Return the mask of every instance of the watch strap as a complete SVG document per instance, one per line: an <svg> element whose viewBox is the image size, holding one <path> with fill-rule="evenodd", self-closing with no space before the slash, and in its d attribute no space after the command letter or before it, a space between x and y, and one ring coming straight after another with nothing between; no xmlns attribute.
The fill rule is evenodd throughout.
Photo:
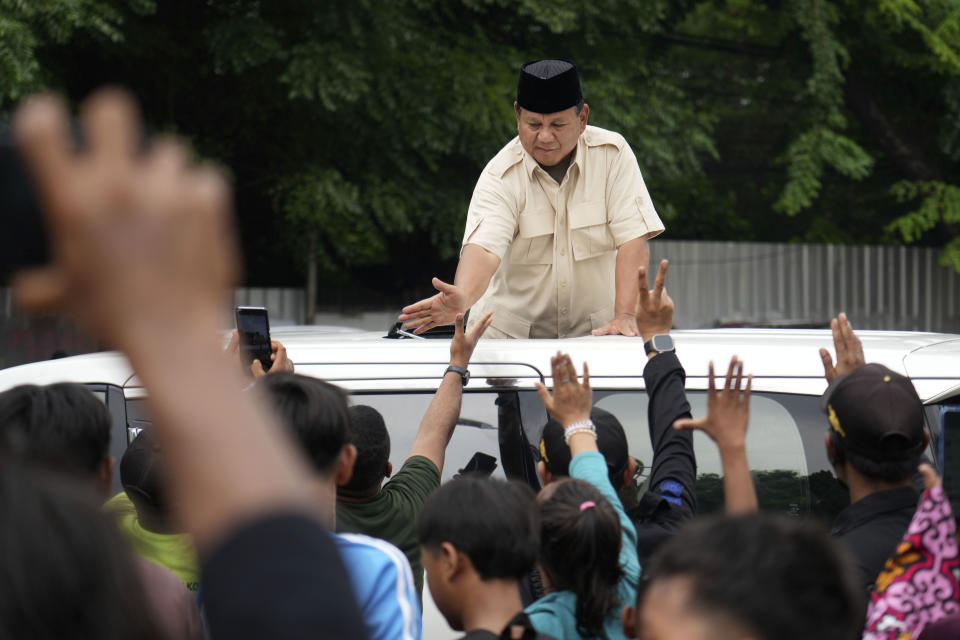
<svg viewBox="0 0 960 640"><path fill-rule="evenodd" d="M443 374L445 375L450 372L454 372L461 376L462 382L465 387L469 381L470 376L469 372L467 368L454 365L449 365Z"/></svg>

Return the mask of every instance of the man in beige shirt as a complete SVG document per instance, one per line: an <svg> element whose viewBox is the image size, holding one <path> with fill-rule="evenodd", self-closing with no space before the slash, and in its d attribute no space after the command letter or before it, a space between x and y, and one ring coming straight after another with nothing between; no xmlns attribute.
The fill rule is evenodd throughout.
<svg viewBox="0 0 960 640"><path fill-rule="evenodd" d="M636 336L637 269L649 261L647 240L665 229L655 211L632 150L620 134L587 125L590 107L583 102L576 65L567 60L543 60L525 64L521 69L515 106L519 134L489 162L477 183L470 204L459 265L452 285L433 278L438 294L404 308L399 319L419 333L438 325L451 324L456 315L472 307L471 320L494 310L493 321L486 336L503 338L546 338L617 334Z"/></svg>

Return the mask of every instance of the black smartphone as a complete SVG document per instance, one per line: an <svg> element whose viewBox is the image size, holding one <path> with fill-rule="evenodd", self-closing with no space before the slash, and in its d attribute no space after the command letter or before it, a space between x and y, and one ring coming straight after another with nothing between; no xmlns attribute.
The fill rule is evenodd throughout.
<svg viewBox="0 0 960 640"><path fill-rule="evenodd" d="M462 475L474 473L484 476L489 476L498 468L497 459L493 456L477 451L473 455L464 468L460 469L458 473Z"/></svg>
<svg viewBox="0 0 960 640"><path fill-rule="evenodd" d="M43 219L36 200L32 183L6 125L0 122L0 219L4 229L0 236L0 286L9 283L10 276L18 269L42 265L48 262L48 243Z"/></svg>
<svg viewBox="0 0 960 640"><path fill-rule="evenodd" d="M271 368L271 342L267 309L263 307L239 306L236 309L236 325L239 336L239 342L241 355L248 366L256 359L260 361L265 372Z"/></svg>

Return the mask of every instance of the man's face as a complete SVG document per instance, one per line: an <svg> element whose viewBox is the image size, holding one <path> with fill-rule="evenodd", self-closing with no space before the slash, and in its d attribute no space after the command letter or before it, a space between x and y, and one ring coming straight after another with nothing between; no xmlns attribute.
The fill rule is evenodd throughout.
<svg viewBox="0 0 960 640"><path fill-rule="evenodd" d="M463 630L463 624L459 606L459 601L456 595L456 590L452 589L447 579L447 568L443 552L439 550L434 550L421 546L421 562L425 572L425 576L428 588L436 606L451 628L458 631Z"/></svg>
<svg viewBox="0 0 960 640"><path fill-rule="evenodd" d="M518 124L518 134L523 147L539 164L549 167L561 163L575 148L579 137L587 125L589 106L585 104L578 116L575 106L557 113L541 114L520 108L515 102L515 108Z"/></svg>

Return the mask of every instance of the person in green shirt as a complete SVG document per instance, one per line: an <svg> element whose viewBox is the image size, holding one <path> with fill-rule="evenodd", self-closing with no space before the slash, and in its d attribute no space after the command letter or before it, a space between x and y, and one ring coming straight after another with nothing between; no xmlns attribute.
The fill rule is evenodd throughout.
<svg viewBox="0 0 960 640"><path fill-rule="evenodd" d="M417 591L422 594L423 576L417 528L417 517L426 498L439 486L444 463L445 451L459 417L463 388L468 377L466 371L474 348L491 321L492 313L488 313L465 333L463 314L457 315L455 333L450 346L450 365L422 420L415 440L400 471L391 478L390 447L389 436L382 416L372 407L361 405L351 407L351 439L358 452L351 481L337 490L336 533L361 533L386 540L401 549L407 557L413 570Z"/></svg>
<svg viewBox="0 0 960 640"><path fill-rule="evenodd" d="M173 522L171 507L162 483L163 457L153 438L150 429L144 429L126 450L120 461L120 478L124 491L114 496L105 504L105 508L115 516L119 528L137 555L168 568L195 594L200 583L200 573L197 556L191 536L180 531Z"/></svg>

